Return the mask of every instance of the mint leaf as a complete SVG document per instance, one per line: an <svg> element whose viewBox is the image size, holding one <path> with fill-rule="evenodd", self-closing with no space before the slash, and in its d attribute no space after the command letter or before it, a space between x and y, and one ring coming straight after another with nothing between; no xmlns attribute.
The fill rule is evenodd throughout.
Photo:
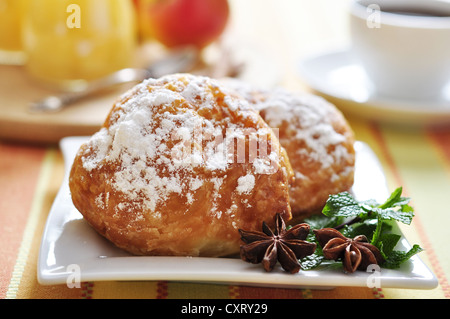
<svg viewBox="0 0 450 319"><path fill-rule="evenodd" d="M310 270L318 267L324 260L324 258L322 254L320 254L314 253L314 254L307 256L299 261L300 264L302 269L305 270Z"/></svg>
<svg viewBox="0 0 450 319"><path fill-rule="evenodd" d="M304 222L310 225L311 229L333 228L334 227L344 222L344 217L329 217L322 215L312 215L304 220Z"/></svg>
<svg viewBox="0 0 450 319"><path fill-rule="evenodd" d="M424 250L418 245L414 245L410 250L406 252L402 251L393 251L388 255L386 260L384 264L382 265L385 269L386 268L392 269L399 268L402 263L408 260L415 255L419 253Z"/></svg>
<svg viewBox="0 0 450 319"><path fill-rule="evenodd" d="M330 195L322 211L325 216L332 217L350 217L357 216L366 212L362 207L353 197L349 192L343 192L335 195Z"/></svg>
<svg viewBox="0 0 450 319"><path fill-rule="evenodd" d="M383 255L386 260L388 257L394 249L401 237L400 235L392 233L383 233L380 237L379 241L380 243L379 247L378 247L380 251Z"/></svg>
<svg viewBox="0 0 450 319"><path fill-rule="evenodd" d="M399 210L387 209L374 208L374 212L376 212L380 217L380 219L385 220L395 220L401 222L405 224L410 225L414 216L414 212L408 209L405 210L407 211L403 211L403 207L409 207L411 206L402 206Z"/></svg>
<svg viewBox="0 0 450 319"><path fill-rule="evenodd" d="M401 222L405 224L411 224L414 214L414 210L409 204L410 198L402 196L403 187L399 187L392 192L389 197L384 203L380 204L374 200L358 201L348 192L344 192L334 195L330 195L322 211L323 215L310 217L304 221L311 225L311 233L308 237L308 240L314 241L313 229L330 228L334 228L338 230L345 236L349 238L353 238L359 235L365 235L371 244L375 246L379 249L386 261L382 266L388 268L398 268L402 263L423 250L418 245L414 245L412 249L407 252L395 251L394 249L401 237L399 234L392 233L392 221ZM319 246L315 253L303 261L305 264L304 268L309 269L315 268L323 262L323 254Z"/></svg>
<svg viewBox="0 0 450 319"><path fill-rule="evenodd" d="M341 231L346 237L353 238L359 235L364 235L370 241L373 235L377 225L376 223L369 219L367 221L349 226Z"/></svg>
<svg viewBox="0 0 450 319"><path fill-rule="evenodd" d="M411 199L407 197L402 197L402 186L396 189L384 203L373 208L373 211L378 214L381 220L395 220L410 225L414 216L414 211L412 207L408 205Z"/></svg>
<svg viewBox="0 0 450 319"><path fill-rule="evenodd" d="M414 211L412 207L408 205L410 201L410 198L401 196L402 192L402 187L399 187L391 193L390 197L382 204L378 204L372 200L362 202L358 202L350 193L344 192L334 195L330 195L322 211L325 216L332 217L353 217L358 216L362 218L368 218L370 214L372 218L378 215L380 220L395 220L409 225L414 217Z"/></svg>
<svg viewBox="0 0 450 319"><path fill-rule="evenodd" d="M391 193L390 197L382 204L378 206L378 207L383 209L397 206L402 205L404 204L402 203L407 199L403 199L401 196L402 192L402 187L399 187ZM409 202L409 198L408 201L404 203L405 204L407 204Z"/></svg>

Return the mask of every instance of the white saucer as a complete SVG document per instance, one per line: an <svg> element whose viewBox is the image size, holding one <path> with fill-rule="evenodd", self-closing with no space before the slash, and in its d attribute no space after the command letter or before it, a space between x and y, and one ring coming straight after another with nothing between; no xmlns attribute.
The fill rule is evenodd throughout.
<svg viewBox="0 0 450 319"><path fill-rule="evenodd" d="M414 100L401 100L379 96L373 89L362 66L358 64L350 50L346 49L325 52L302 60L299 68L300 76L318 95L322 95L345 113L377 121L400 125L450 125L450 83L446 86L441 97L431 100L422 101Z"/></svg>

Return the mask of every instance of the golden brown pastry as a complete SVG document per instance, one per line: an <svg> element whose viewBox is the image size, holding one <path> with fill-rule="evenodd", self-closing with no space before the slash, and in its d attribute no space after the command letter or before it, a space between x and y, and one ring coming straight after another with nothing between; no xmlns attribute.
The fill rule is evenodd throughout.
<svg viewBox="0 0 450 319"><path fill-rule="evenodd" d="M354 167L355 161L354 138L353 132L342 114L335 106L319 96L308 94L293 93L283 89L267 90L258 89L242 82L228 79L223 81L224 85L253 104L265 121L277 132L281 144L286 150L295 176L295 180L290 189L290 200L293 218L299 220L313 213L320 212L330 194L334 194L351 189L354 181Z"/></svg>
<svg viewBox="0 0 450 319"><path fill-rule="evenodd" d="M354 138L353 132L344 118L334 105L317 96L311 95L297 95L281 90L275 90L259 106L260 113L269 126L279 129L279 139L281 144L286 150L295 175L295 181L290 188L290 200L292 212L295 217L302 217L321 210L330 194L335 194L343 191L347 191L352 187L354 180L354 167L355 161Z"/></svg>
<svg viewBox="0 0 450 319"><path fill-rule="evenodd" d="M287 156L270 128L246 101L227 94L218 83L206 77L180 74L145 81L122 96L113 107L102 128L78 151L70 175L69 184L74 205L97 231L118 246L134 254L141 255L216 256L233 254L239 251L240 237L237 229L256 230L260 228L262 221L271 222L276 212L281 212L286 221L292 218L289 203L289 184L293 175Z"/></svg>

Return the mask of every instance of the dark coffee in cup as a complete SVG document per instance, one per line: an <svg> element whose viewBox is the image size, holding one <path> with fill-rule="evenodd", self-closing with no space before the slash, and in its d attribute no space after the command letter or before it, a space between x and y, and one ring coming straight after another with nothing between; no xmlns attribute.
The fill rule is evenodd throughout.
<svg viewBox="0 0 450 319"><path fill-rule="evenodd" d="M397 8L393 7L395 8L382 9L383 12L390 13L405 15L415 16L434 17L450 17L450 14L447 12L442 12L435 10L420 8Z"/></svg>
<svg viewBox="0 0 450 319"><path fill-rule="evenodd" d="M414 100L421 99L425 100L439 99L450 78L450 2L434 0L353 0L351 8L350 23L352 42L352 50L358 60L364 68L377 94L384 97Z"/></svg>

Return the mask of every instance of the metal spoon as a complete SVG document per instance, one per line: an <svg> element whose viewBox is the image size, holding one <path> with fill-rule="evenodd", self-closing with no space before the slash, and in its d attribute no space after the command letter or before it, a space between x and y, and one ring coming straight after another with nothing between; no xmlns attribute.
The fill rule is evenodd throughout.
<svg viewBox="0 0 450 319"><path fill-rule="evenodd" d="M59 95L49 96L39 101L30 104L29 111L33 113L52 113L57 112L70 105L93 94L112 87L119 84L123 84L133 82L140 82L149 78L158 78L166 74L187 72L192 69L198 58L198 50L191 48L177 50L170 53L165 57L160 60L155 62L146 69L132 68L123 69L113 73L105 77L88 83L78 91L66 93Z"/></svg>

